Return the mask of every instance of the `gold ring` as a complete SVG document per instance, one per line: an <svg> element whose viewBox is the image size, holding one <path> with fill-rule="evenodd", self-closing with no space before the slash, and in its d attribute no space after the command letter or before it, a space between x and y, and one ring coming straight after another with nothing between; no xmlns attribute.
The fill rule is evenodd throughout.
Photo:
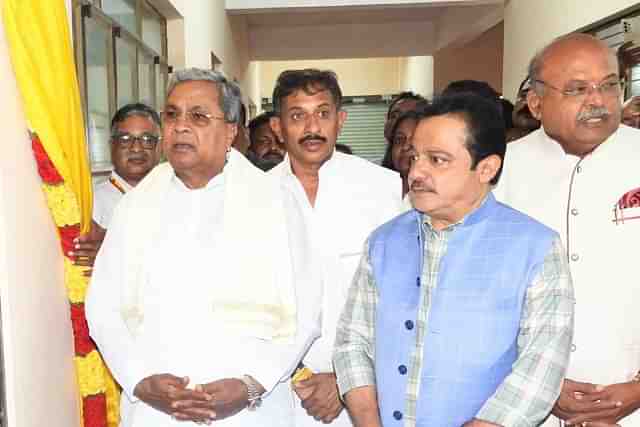
<svg viewBox="0 0 640 427"><path fill-rule="evenodd" d="M582 422L581 425L582 427L586 427L588 426L588 422L586 421Z"/></svg>

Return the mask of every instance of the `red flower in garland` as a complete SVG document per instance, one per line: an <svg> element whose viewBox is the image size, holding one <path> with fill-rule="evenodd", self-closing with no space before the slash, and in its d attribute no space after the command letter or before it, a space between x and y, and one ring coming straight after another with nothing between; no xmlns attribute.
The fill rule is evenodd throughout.
<svg viewBox="0 0 640 427"><path fill-rule="evenodd" d="M58 172L55 166L51 161L40 141L38 135L35 133L31 133L32 149L36 158L37 168L38 166L38 172L44 182L51 185L57 185L63 183L63 179Z"/></svg>
<svg viewBox="0 0 640 427"><path fill-rule="evenodd" d="M98 427L107 427L106 399L104 394L98 394L96 395L88 396L83 399L83 413L85 422L85 426Z"/></svg>
<svg viewBox="0 0 640 427"><path fill-rule="evenodd" d="M71 316L74 339L75 351L76 355L80 356L84 356L94 350L95 346L89 335L89 331L84 309L84 304L71 304Z"/></svg>
<svg viewBox="0 0 640 427"><path fill-rule="evenodd" d="M67 256L69 251L73 251L74 247L74 239L79 236L80 230L80 224L75 224L73 225L67 225L63 227L58 227L59 232L64 255Z"/></svg>

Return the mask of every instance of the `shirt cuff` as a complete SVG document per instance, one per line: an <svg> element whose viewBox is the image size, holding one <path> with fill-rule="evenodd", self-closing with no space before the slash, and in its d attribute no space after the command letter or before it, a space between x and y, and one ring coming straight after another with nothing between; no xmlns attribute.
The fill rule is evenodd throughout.
<svg viewBox="0 0 640 427"><path fill-rule="evenodd" d="M339 391L341 397L345 396L351 390L359 387L368 386L375 386L376 383L373 362L365 352L360 354L353 352L348 357L344 355L337 355L334 359L334 367Z"/></svg>

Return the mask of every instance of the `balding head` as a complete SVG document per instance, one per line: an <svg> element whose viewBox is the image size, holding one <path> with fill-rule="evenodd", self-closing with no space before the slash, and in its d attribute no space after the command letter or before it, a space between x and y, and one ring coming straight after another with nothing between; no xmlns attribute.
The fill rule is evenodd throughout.
<svg viewBox="0 0 640 427"><path fill-rule="evenodd" d="M529 92L527 98L529 108L536 119L540 120L545 131L549 136L560 144L567 153L582 156L590 152L617 130L620 120L620 102L621 90L619 82L617 58L605 44L592 36L584 34L571 34L557 39L541 50L532 60L529 67L532 88Z"/></svg>
<svg viewBox="0 0 640 427"><path fill-rule="evenodd" d="M551 59L558 57L573 57L579 52L601 53L610 61L617 66L617 58L614 52L604 43L600 40L590 35L581 33L574 33L556 38L538 52L532 59L529 64L528 71L532 85L536 90L541 90L545 89L536 81L544 80L545 64Z"/></svg>

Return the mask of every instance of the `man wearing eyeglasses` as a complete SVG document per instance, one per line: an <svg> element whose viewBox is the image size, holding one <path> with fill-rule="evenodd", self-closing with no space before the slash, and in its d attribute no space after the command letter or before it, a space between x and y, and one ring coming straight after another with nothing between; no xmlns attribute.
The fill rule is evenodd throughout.
<svg viewBox="0 0 640 427"><path fill-rule="evenodd" d="M121 427L173 427L201 423L232 427L293 427L289 391L275 385L289 378L303 349L297 339L309 311L297 304L290 254L289 236L278 186L231 146L237 131L241 94L238 86L218 72L193 68L172 73L162 118L162 147L168 161L157 166L137 185L126 194L116 208L96 264L85 305L90 332L121 389ZM247 268L247 251L258 254ZM313 339L313 330L302 340Z"/></svg>
<svg viewBox="0 0 640 427"><path fill-rule="evenodd" d="M616 56L604 43L589 35L573 34L555 40L535 55L530 64L531 89L528 93L528 105L534 117L541 121L542 128L508 146L506 164L497 194L500 199L556 230L562 236L574 282L576 301L575 328L570 364L561 394L545 426L576 425L595 427L614 425L640 426L640 413L635 412L640 405L640 322L637 315L640 302L640 287L637 280L638 252L637 242L640 233L640 132L620 124L622 91Z"/></svg>
<svg viewBox="0 0 640 427"><path fill-rule="evenodd" d="M160 119L158 113L150 107L141 103L133 103L121 107L114 116L111 123L111 158L114 168L108 180L96 186L94 193L94 202L93 215L94 221L104 229L107 229L115 207L124 194L137 185L160 160L159 138L160 132Z"/></svg>
<svg viewBox="0 0 640 427"><path fill-rule="evenodd" d="M160 128L160 119L158 113L150 107L141 103L132 103L121 107L114 116L111 123L111 158L114 168L108 179L94 187L93 216L91 231L87 234L79 236L76 240L74 248L70 254L76 265L89 267L84 274L90 277L95 259L116 206L126 192L133 188L140 181L158 164L160 157L159 138Z"/></svg>

